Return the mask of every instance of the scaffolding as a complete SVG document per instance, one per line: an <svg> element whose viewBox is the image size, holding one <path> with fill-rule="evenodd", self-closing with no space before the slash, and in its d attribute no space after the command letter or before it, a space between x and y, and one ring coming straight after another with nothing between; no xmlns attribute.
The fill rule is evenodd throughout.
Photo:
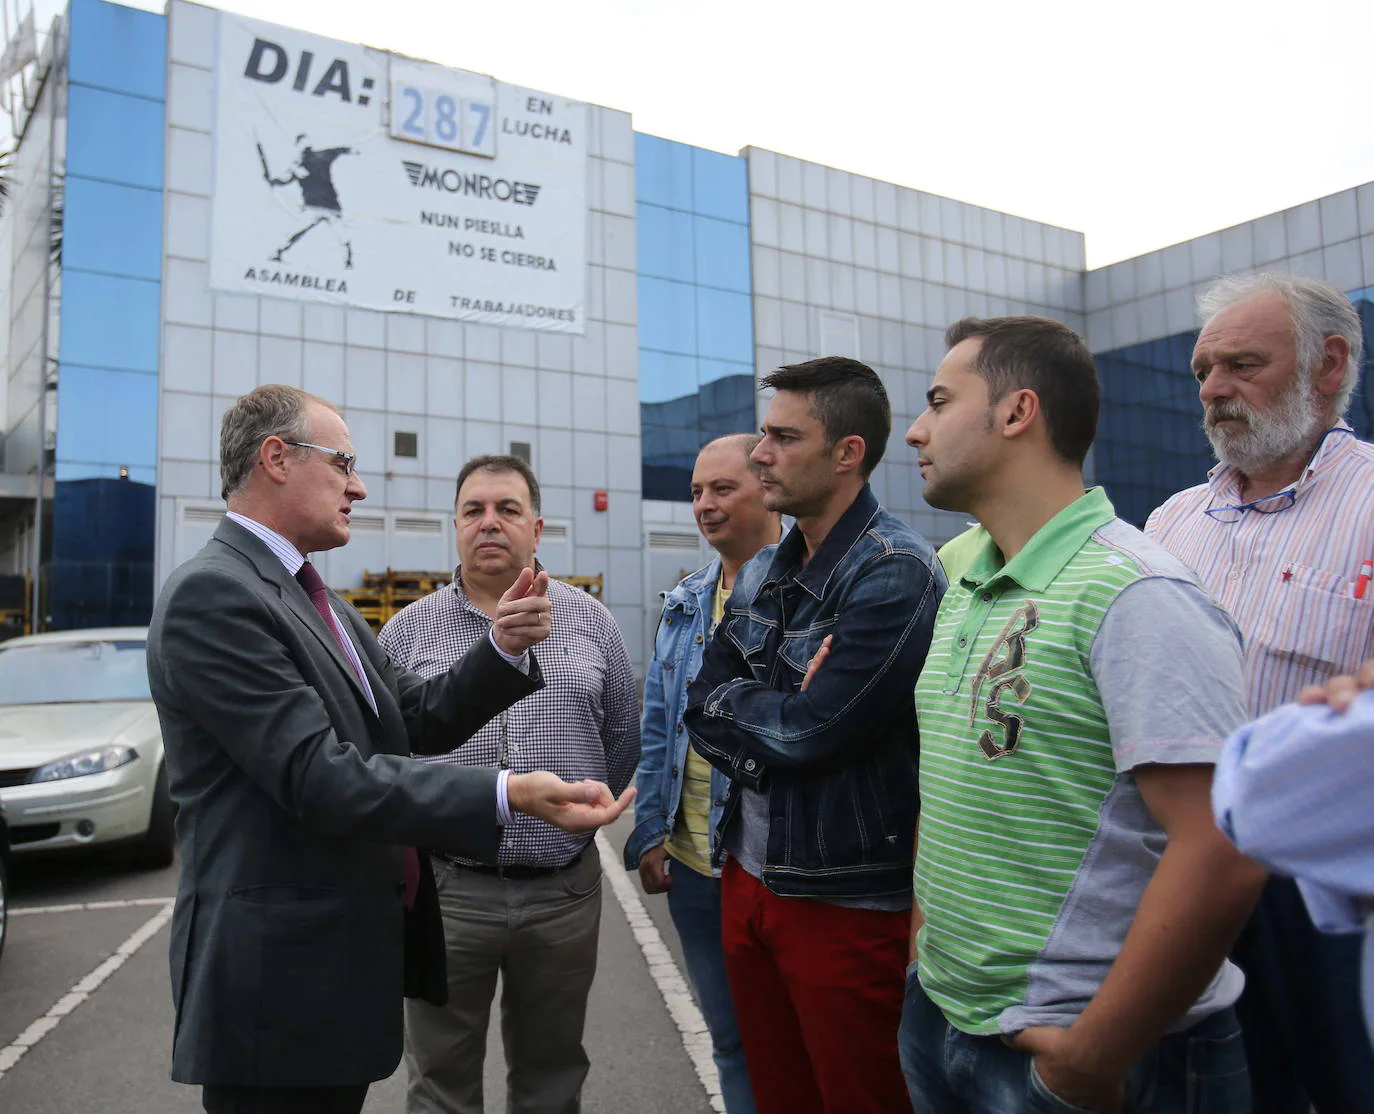
<svg viewBox="0 0 1374 1114"><path fill-rule="evenodd" d="M388 568L383 572L364 571L362 588L343 590L337 593L352 605L375 631L379 631L386 621L403 608L451 583L454 574L449 570L436 572L396 570ZM573 575L552 577L570 586L579 588L601 601L604 587L603 573L591 575Z"/></svg>

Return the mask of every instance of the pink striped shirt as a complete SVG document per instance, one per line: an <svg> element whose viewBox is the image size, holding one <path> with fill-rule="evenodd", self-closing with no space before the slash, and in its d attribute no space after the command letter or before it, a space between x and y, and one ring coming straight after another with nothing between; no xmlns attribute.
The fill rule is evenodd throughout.
<svg viewBox="0 0 1374 1114"><path fill-rule="evenodd" d="M1354 595L1362 563L1374 557L1374 446L1358 440L1343 420L1324 440L1297 484L1293 506L1273 514L1245 511L1234 524L1218 522L1204 514L1205 509L1243 504L1238 471L1219 464L1209 472L1207 482L1176 494L1151 514L1144 530L1195 571L1203 585L1232 613L1245 639L1249 713L1256 717L1296 697L1301 688L1350 671L1374 655L1374 583L1359 600Z"/></svg>

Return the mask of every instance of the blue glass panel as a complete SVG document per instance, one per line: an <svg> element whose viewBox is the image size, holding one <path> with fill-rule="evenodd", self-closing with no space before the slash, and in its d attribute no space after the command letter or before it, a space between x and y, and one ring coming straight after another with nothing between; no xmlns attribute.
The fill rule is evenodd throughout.
<svg viewBox="0 0 1374 1114"><path fill-rule="evenodd" d="M693 296L694 286L641 275L638 281L638 334L641 347L689 355L695 354L697 325L696 303Z"/></svg>
<svg viewBox="0 0 1374 1114"><path fill-rule="evenodd" d="M1197 333L1190 331L1099 354L1096 358L1102 385L1102 413L1095 455L1095 480L1105 486L1121 517L1141 525L1152 510L1177 491L1202 481L1213 460L1199 428L1200 409L1188 364Z"/></svg>
<svg viewBox="0 0 1374 1114"><path fill-rule="evenodd" d="M694 357L664 353L646 349L640 349L640 400L646 404L658 404L679 399L689 394L694 396L697 389L697 362Z"/></svg>
<svg viewBox="0 0 1374 1114"><path fill-rule="evenodd" d="M69 57L70 81L75 84L88 84L158 100L164 99L166 55L166 20L164 16L97 0L72 0Z"/></svg>
<svg viewBox="0 0 1374 1114"><path fill-rule="evenodd" d="M696 287L698 331L698 353L704 357L748 361L752 360L753 346L751 301L749 295Z"/></svg>
<svg viewBox="0 0 1374 1114"><path fill-rule="evenodd" d="M748 205L747 162L742 158L693 147L692 158L694 211L701 214L748 224Z"/></svg>
<svg viewBox="0 0 1374 1114"><path fill-rule="evenodd" d="M698 382L704 384L725 378L742 375L751 378L753 374L753 368L752 364L736 360L725 360L702 358L698 360Z"/></svg>
<svg viewBox="0 0 1374 1114"><path fill-rule="evenodd" d="M711 437L733 432L747 432L755 429L755 386L752 372L741 373L718 379L703 385L700 391L701 429L706 436Z"/></svg>
<svg viewBox="0 0 1374 1114"><path fill-rule="evenodd" d="M157 466L157 376L142 373L109 371L70 365L64 361L61 368L56 457L59 461L109 465L106 475L116 474L119 466Z"/></svg>
<svg viewBox="0 0 1374 1114"><path fill-rule="evenodd" d="M693 219L691 214L641 202L636 207L637 258L639 274L687 282L694 281L693 252Z"/></svg>
<svg viewBox="0 0 1374 1114"><path fill-rule="evenodd" d="M108 478L59 481L54 490L52 560L48 567L50 624L53 629L89 628L95 626L144 625L151 618L156 501L152 484Z"/></svg>
<svg viewBox="0 0 1374 1114"><path fill-rule="evenodd" d="M98 271L110 274L159 281L161 272L161 243L163 194L159 191L69 176L65 188L65 211L63 231L63 271L69 275L72 269Z"/></svg>
<svg viewBox="0 0 1374 1114"><path fill-rule="evenodd" d="M160 304L160 283L128 278L113 277L65 268L62 279L61 354L64 363L152 372L158 370ZM61 393L65 404L65 382Z"/></svg>
<svg viewBox="0 0 1374 1114"><path fill-rule="evenodd" d="M120 465L101 463L97 464L57 460L54 467L54 479L59 482L84 479L106 479L118 476ZM139 466L128 466L129 478L136 483L156 484L156 465Z"/></svg>
<svg viewBox="0 0 1374 1114"><path fill-rule="evenodd" d="M72 85L70 89L67 158L68 181L75 176L84 176L161 190L164 179L164 108L163 103L80 85Z"/></svg>
<svg viewBox="0 0 1374 1114"><path fill-rule="evenodd" d="M641 133L636 133L636 200L687 211L692 209L692 163L690 146Z"/></svg>
<svg viewBox="0 0 1374 1114"><path fill-rule="evenodd" d="M688 424L659 421L664 415L660 408L645 405L642 409L643 435L642 476L645 498L690 502L690 479L696 456L704 439L695 422Z"/></svg>
<svg viewBox="0 0 1374 1114"><path fill-rule="evenodd" d="M1374 379L1374 351L1370 350L1374 342L1374 288L1369 288L1352 294L1352 300L1361 319L1366 340L1361 367L1360 385L1351 399L1351 405L1346 417L1360 438L1366 440L1374 439Z"/></svg>
<svg viewBox="0 0 1374 1114"><path fill-rule="evenodd" d="M750 247L748 226L697 215L693 220L696 281L704 285L745 293L751 293Z"/></svg>

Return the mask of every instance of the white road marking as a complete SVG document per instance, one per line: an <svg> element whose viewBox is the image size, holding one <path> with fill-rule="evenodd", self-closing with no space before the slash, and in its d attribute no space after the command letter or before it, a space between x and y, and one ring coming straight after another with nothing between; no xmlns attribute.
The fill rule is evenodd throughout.
<svg viewBox="0 0 1374 1114"><path fill-rule="evenodd" d="M161 906L169 904L176 899L168 897L140 898L17 908L12 906L9 911L10 916L44 915L71 912Z"/></svg>
<svg viewBox="0 0 1374 1114"><path fill-rule="evenodd" d="M716 1067L713 1060L711 1038L703 1017L684 978L677 968L654 923L645 910L634 885L604 834L597 832L596 841L604 873L649 967L649 971L680 1033L685 1049L708 1096L712 1109L723 1114L725 1108ZM0 1053L0 1073L3 1069L3 1053Z"/></svg>
<svg viewBox="0 0 1374 1114"><path fill-rule="evenodd" d="M113 954L74 985L41 1017L30 1025L11 1043L0 1051L0 1080L30 1050L55 1029L63 1019L85 1001L112 975L121 967L170 920L174 904L171 900L151 899L136 899L143 904L155 903L162 905L161 910L125 940ZM111 903L90 903L92 907L116 907ZM47 907L51 910L64 907Z"/></svg>

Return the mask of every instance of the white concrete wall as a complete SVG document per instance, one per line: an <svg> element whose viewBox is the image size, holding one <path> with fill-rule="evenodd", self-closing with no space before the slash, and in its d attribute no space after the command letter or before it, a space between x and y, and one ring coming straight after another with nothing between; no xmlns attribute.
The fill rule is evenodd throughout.
<svg viewBox="0 0 1374 1114"><path fill-rule="evenodd" d="M507 451L511 441L529 441L548 520L568 526L570 566L555 573L605 574L607 602L624 629L632 657L641 661L644 606L640 506L640 452L632 128L629 114L595 106L590 112L588 319L586 336L574 337L211 291L208 281L214 113L215 11L176 0L170 6L161 420L162 456L159 474L159 583L210 526L211 518L187 524L186 512L219 507L216 464L219 419L235 397L264 382L291 383L340 403L344 410L370 496L356 514L355 541L325 559L325 577L338 588L357 584L365 567L450 567L455 562L451 521L454 479L463 462L475 454ZM418 433L419 457L392 456L395 431ZM609 511L593 511L595 490L609 491Z"/></svg>
<svg viewBox="0 0 1374 1114"><path fill-rule="evenodd" d="M950 323L966 315L989 316L1031 313L1057 318L1082 333L1084 248L1082 234L754 148L746 148L751 196L756 363L761 376L780 365L829 354L854 356L874 367L886 384L893 406L893 437L872 481L879 498L894 513L938 543L963 530L963 516L933 510L925 504L914 452L903 443L905 431L924 407L929 381L944 354L943 332Z"/></svg>
<svg viewBox="0 0 1374 1114"><path fill-rule="evenodd" d="M1195 297L1210 280L1224 273L1271 270L1325 279L1347 293L1374 285L1374 183L1370 183L1086 273L1085 284L1088 338L1093 351L1107 351L1197 328Z"/></svg>

